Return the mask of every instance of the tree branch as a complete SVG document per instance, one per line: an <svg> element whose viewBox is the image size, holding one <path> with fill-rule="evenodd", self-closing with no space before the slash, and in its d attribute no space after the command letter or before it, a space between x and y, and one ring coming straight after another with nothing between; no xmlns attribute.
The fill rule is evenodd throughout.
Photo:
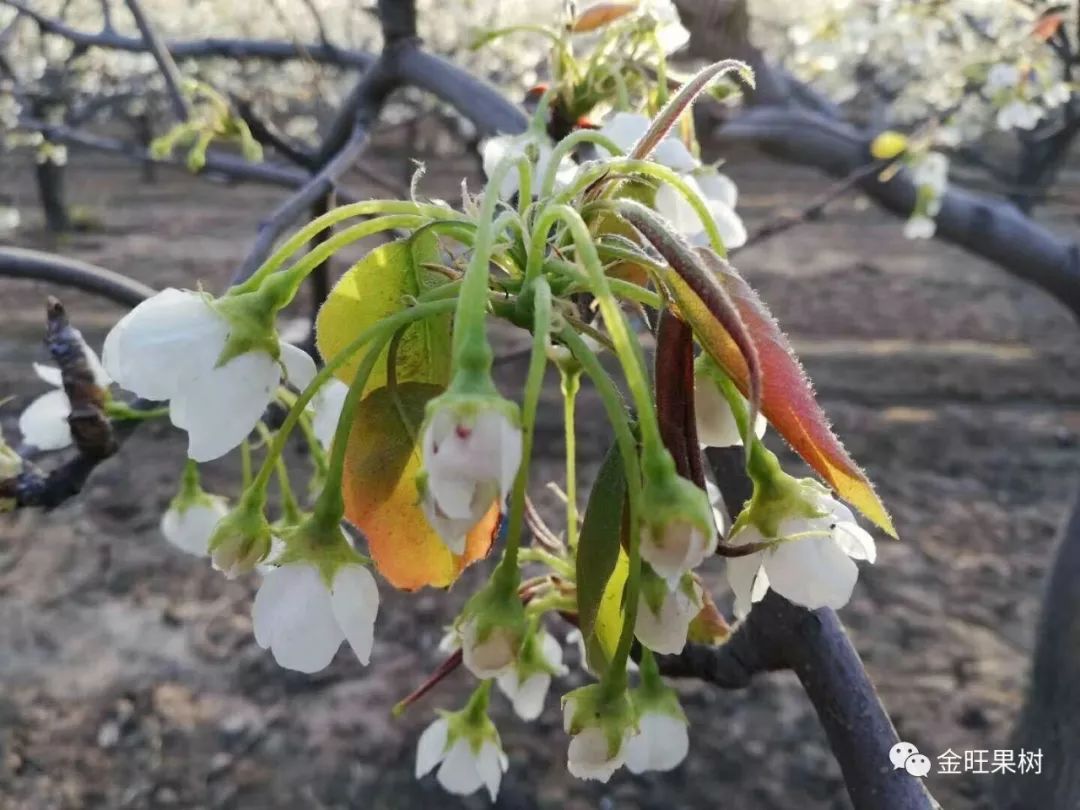
<svg viewBox="0 0 1080 810"><path fill-rule="evenodd" d="M186 121L190 116L190 104L182 89L182 78L176 64L163 40L157 33L141 6L138 0L124 0L141 34L147 48L152 55L163 77L176 117L180 121Z"/></svg>
<svg viewBox="0 0 1080 810"><path fill-rule="evenodd" d="M0 245L0 276L45 282L77 289L100 296L127 307L134 307L155 293L153 289L132 278L80 260L34 250Z"/></svg>
<svg viewBox="0 0 1080 810"><path fill-rule="evenodd" d="M1006 201L951 187L945 193L937 220L937 235L1002 267L1016 277L1044 288L1080 318L1080 244L1058 236L1027 217ZM719 129L719 138L731 141L753 141L778 157L814 167L839 178L854 173L872 161L869 151L871 137L848 124L796 107L767 106L750 109ZM860 180L859 188L887 210L906 217L913 209L917 192L908 172L902 170L884 182L873 174Z"/></svg>
<svg viewBox="0 0 1080 810"><path fill-rule="evenodd" d="M745 688L756 674L789 669L797 675L822 724L840 767L855 810L931 810L937 806L919 779L890 766L889 751L899 739L856 652L832 609L811 611L795 606L771 590L736 628L729 640L717 648L689 643L680 655L658 657L662 673L672 677L693 677L725 689ZM737 513L751 490L741 461L742 447L709 451L709 460L729 512Z"/></svg>
<svg viewBox="0 0 1080 810"><path fill-rule="evenodd" d="M315 43L309 44L270 40L208 37L203 39L166 41L165 47L176 61L219 57L237 60L258 59L275 62L290 61L296 59L309 59L313 62L343 67L366 68L375 58L369 54ZM120 35L106 29L99 33L81 31L59 20L50 17L34 9L22 0L0 0L0 3L14 9L35 22L43 32L63 37L79 48L100 48L140 53L148 50L143 38Z"/></svg>

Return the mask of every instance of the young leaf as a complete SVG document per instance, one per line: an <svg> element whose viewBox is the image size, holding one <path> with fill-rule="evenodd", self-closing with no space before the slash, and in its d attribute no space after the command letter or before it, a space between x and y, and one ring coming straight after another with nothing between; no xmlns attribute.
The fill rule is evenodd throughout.
<svg viewBox="0 0 1080 810"><path fill-rule="evenodd" d="M668 102L653 120L651 126L631 150L630 157L637 159L647 159L675 125L682 114L707 87L714 79L731 72L736 72L750 87L754 86L754 75L752 69L746 64L738 60L728 59L707 66L688 80Z"/></svg>
<svg viewBox="0 0 1080 810"><path fill-rule="evenodd" d="M576 571L579 627L585 640L593 633L597 613L607 584L619 554L626 497L626 483L623 461L617 446L613 444L600 467L584 514L576 561Z"/></svg>
<svg viewBox="0 0 1080 810"><path fill-rule="evenodd" d="M757 293L723 260L707 249L699 249L698 254L724 287L754 339L762 375L761 409L771 425L812 468L843 498L853 505L875 524L894 537L896 533L889 515L866 476L849 455L832 430L827 418L815 398L812 386L787 339ZM692 325L702 347L735 383L744 397L749 391L749 373L741 350L722 325L712 318L703 302L675 272L669 270L666 279L682 314Z"/></svg>
<svg viewBox="0 0 1080 810"><path fill-rule="evenodd" d="M381 574L395 587L411 591L426 586L444 587L450 585L465 567L488 554L498 527L499 510L496 504L468 536L465 555L453 555L429 524L420 505L415 478L421 467L420 451L414 440L428 401L443 392L444 386L415 382L399 382L396 391L383 387L369 393L358 407L346 454L343 483L346 518L363 532L367 540L369 552Z"/></svg>
<svg viewBox="0 0 1080 810"><path fill-rule="evenodd" d="M376 247L341 277L319 312L316 322L316 335L319 352L325 358L330 358L347 346L358 333L404 308L404 297L413 297L447 281L445 276L424 266L440 263L437 238L433 233L422 231L412 236ZM447 314L424 319L408 327L401 338L396 355L397 379L445 385L449 381L451 315ZM371 392L386 385L386 354L375 365L364 392ZM363 356L361 352L336 370L336 376L347 384L351 384Z"/></svg>

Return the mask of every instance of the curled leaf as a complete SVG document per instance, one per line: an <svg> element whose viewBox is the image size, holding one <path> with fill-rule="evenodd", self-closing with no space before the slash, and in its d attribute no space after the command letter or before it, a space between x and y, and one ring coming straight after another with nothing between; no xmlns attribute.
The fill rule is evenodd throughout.
<svg viewBox="0 0 1080 810"><path fill-rule="evenodd" d="M738 310L757 347L762 381L761 409L771 425L791 446L837 493L890 535L897 536L892 521L865 474L852 459L832 430L828 420L815 398L812 386L786 337L759 296L733 268L709 250L699 248L698 253L707 267L713 272ZM713 318L702 300L673 272L669 272L667 279L683 316L692 324L696 335L703 348L734 382L745 397L750 387L750 374L742 350L723 326Z"/></svg>

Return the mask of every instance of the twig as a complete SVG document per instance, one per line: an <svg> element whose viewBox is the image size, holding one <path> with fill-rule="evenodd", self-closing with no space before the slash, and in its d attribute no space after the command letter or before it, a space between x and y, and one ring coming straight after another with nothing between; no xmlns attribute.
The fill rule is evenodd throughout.
<svg viewBox="0 0 1080 810"><path fill-rule="evenodd" d="M182 78L176 64L163 40L157 33L141 6L138 0L124 0L139 30L163 77L176 117L180 121L186 121L190 116L190 104L182 89Z"/></svg>
<svg viewBox="0 0 1080 810"><path fill-rule="evenodd" d="M14 477L0 482L0 499L13 500L16 507L34 506L52 508L79 492L93 469L116 452L120 443L104 410L105 392L98 386L86 355L85 346L78 332L70 325L63 306L58 299L50 296L47 305L46 345L60 370L63 387L71 406L68 420L77 456L46 475L28 462L24 462L24 470Z"/></svg>
<svg viewBox="0 0 1080 810"><path fill-rule="evenodd" d="M787 231L796 226L819 219L830 204L856 187L865 179L879 172L888 164L884 161L874 161L852 171L842 180L832 185L816 196L800 210L784 212L763 224L753 231L742 246L731 251L732 254L758 244Z"/></svg>

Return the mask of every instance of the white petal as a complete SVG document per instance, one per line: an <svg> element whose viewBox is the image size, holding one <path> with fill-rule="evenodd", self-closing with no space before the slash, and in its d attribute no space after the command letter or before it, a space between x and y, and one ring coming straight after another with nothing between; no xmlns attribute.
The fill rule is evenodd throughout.
<svg viewBox="0 0 1080 810"><path fill-rule="evenodd" d="M212 308L200 293L167 289L137 306L116 325L106 339L103 362L109 376L123 387L147 399L168 399L186 380L216 366L230 329L227 321Z"/></svg>
<svg viewBox="0 0 1080 810"><path fill-rule="evenodd" d="M307 673L319 671L329 664L344 638L333 612L330 594L317 570L308 563L289 563L267 574L256 597L256 601L270 583L275 583L268 598L276 598L278 607L260 612L256 603L254 618L256 622L270 620L270 626L256 635L256 640L268 638L271 651L278 664L283 667Z"/></svg>
<svg viewBox="0 0 1080 810"><path fill-rule="evenodd" d="M62 373L60 369L56 367L37 363L33 363L33 368L36 374L40 379L56 388L62 388L63 384L62 379Z"/></svg>
<svg viewBox="0 0 1080 810"><path fill-rule="evenodd" d="M267 353L255 351L239 355L225 364L185 383L182 390L176 392L170 404L170 417L175 425L186 430L189 435L189 457L200 462L210 461L222 456L240 444L256 426L276 390L280 377L278 365Z"/></svg>
<svg viewBox="0 0 1080 810"><path fill-rule="evenodd" d="M558 674L565 674L569 671L563 664L563 651L562 646L555 637L545 631L540 630L540 653L547 665Z"/></svg>
<svg viewBox="0 0 1080 810"><path fill-rule="evenodd" d="M208 544L216 524L228 513L228 507L224 499L214 498L206 503L196 503L181 512L172 507L166 511L161 520L161 531L165 538L176 547L190 554L204 556L209 555Z"/></svg>
<svg viewBox="0 0 1080 810"><path fill-rule="evenodd" d="M694 173L694 178L705 197L709 200L719 202L732 209L736 207L738 195L737 186L729 177L715 170L705 170Z"/></svg>
<svg viewBox="0 0 1080 810"><path fill-rule="evenodd" d="M314 414L312 422L312 426L316 437L326 450L330 447L340 418L342 408L349 389L347 385L335 378L330 380L321 387L313 399Z"/></svg>
<svg viewBox="0 0 1080 810"><path fill-rule="evenodd" d="M674 588L685 572L701 564L714 537L706 538L698 528L682 520L666 525L663 535L659 537L650 529L642 530L641 557L650 564L658 575L668 581L669 587Z"/></svg>
<svg viewBox="0 0 1080 810"><path fill-rule="evenodd" d="M427 774L443 759L446 748L448 736L448 723L446 719L440 717L425 729L418 740L415 773L417 779Z"/></svg>
<svg viewBox="0 0 1080 810"><path fill-rule="evenodd" d="M843 551L853 559L866 561L872 563L876 561L876 547L873 537L865 530L853 521L844 521L836 523L833 533L833 538Z"/></svg>
<svg viewBox="0 0 1080 810"><path fill-rule="evenodd" d="M540 716L552 679L551 674L544 672L539 672L532 675L521 684L518 674L515 672L500 678L498 682L504 693L511 699L515 713L524 720L529 721L534 720ZM504 686L504 681L512 678L516 686L511 694Z"/></svg>
<svg viewBox="0 0 1080 810"><path fill-rule="evenodd" d="M112 382L112 380L96 352L86 343L81 334L76 330L78 339L82 346L87 364L96 385L103 388L108 387Z"/></svg>
<svg viewBox="0 0 1080 810"><path fill-rule="evenodd" d="M59 450L72 445L73 439L68 421L71 411L70 402L64 390L52 390L32 401L19 417L19 428L26 442L42 451Z"/></svg>
<svg viewBox="0 0 1080 810"><path fill-rule="evenodd" d="M624 744L614 755L610 755L607 737L603 730L596 726L586 728L571 739L568 750L568 769L573 776L583 779L593 779L606 783L614 772L623 764L626 746Z"/></svg>
<svg viewBox="0 0 1080 810"><path fill-rule="evenodd" d="M252 609L252 621L255 640L260 648L269 649L274 637L274 631L280 620L291 609L287 598L292 584L292 575L283 566L267 570L254 599Z"/></svg>
<svg viewBox="0 0 1080 810"><path fill-rule="evenodd" d="M496 800L503 772L505 768L505 757L497 745L488 739L483 745L476 760L476 768L478 773L487 789L491 802Z"/></svg>
<svg viewBox="0 0 1080 810"><path fill-rule="evenodd" d="M857 566L830 536L816 536L784 542L766 554L765 565L772 589L794 603L810 609L825 607L837 609L848 603L857 578Z"/></svg>
<svg viewBox="0 0 1080 810"><path fill-rule="evenodd" d="M734 209L719 201L708 201L708 209L712 216L725 249L732 250L744 245L749 237L742 221ZM703 230L698 238L702 245L708 244L708 236Z"/></svg>
<svg viewBox="0 0 1080 810"><path fill-rule="evenodd" d="M701 218L683 194L668 183L661 183L657 190L655 200L656 211L662 216L669 221L673 228L687 238L692 239L705 231ZM692 178L684 178L688 186L700 194L700 189Z"/></svg>
<svg viewBox="0 0 1080 810"><path fill-rule="evenodd" d="M706 375L701 379L695 380L695 415L697 430L697 437L700 444L711 447L741 446L743 441L731 408L715 382Z"/></svg>
<svg viewBox="0 0 1080 810"><path fill-rule="evenodd" d="M653 161L679 172L691 171L698 166L698 161L678 137L670 134L656 146L651 156Z"/></svg>
<svg viewBox="0 0 1080 810"><path fill-rule="evenodd" d="M467 739L461 738L454 742L447 753L437 774L437 779L444 789L451 793L459 795L469 795L483 786L483 781L477 767L477 759Z"/></svg>
<svg viewBox="0 0 1080 810"><path fill-rule="evenodd" d="M674 769L685 759L689 749L689 742L687 726L683 720L668 714L647 711L639 720L640 732L626 744L626 766L634 773L638 774L648 771L657 771L662 772Z"/></svg>
<svg viewBox="0 0 1080 810"><path fill-rule="evenodd" d="M379 605L379 596L375 578L365 566L349 564L340 568L334 576L331 598L333 613L342 631L360 662L365 665L369 663L374 637L374 626Z"/></svg>
<svg viewBox="0 0 1080 810"><path fill-rule="evenodd" d="M739 557L730 557L725 560L726 575L735 597L735 616L741 618L748 614L755 600L753 597L755 589L755 584L759 577L763 561L762 552Z"/></svg>
<svg viewBox="0 0 1080 810"><path fill-rule="evenodd" d="M637 113L617 112L611 116L602 126L598 133L612 140L624 153L628 152L648 129L650 121L646 116Z"/></svg>
<svg viewBox="0 0 1080 810"><path fill-rule="evenodd" d="M495 626L482 641L478 640L475 620L470 620L462 626L462 642L463 662L473 675L482 679L497 677L508 672L515 662L517 650L516 639L508 628Z"/></svg>
<svg viewBox="0 0 1080 810"><path fill-rule="evenodd" d="M662 654L679 654L685 646L690 623L700 610L700 595L695 603L680 591L667 591L658 611L654 613L644 598L640 600L635 623L635 636L649 649Z"/></svg>
<svg viewBox="0 0 1080 810"><path fill-rule="evenodd" d="M280 361L285 370L285 377L294 388L303 391L310 384L317 372L315 362L307 352L289 343L280 340Z"/></svg>

